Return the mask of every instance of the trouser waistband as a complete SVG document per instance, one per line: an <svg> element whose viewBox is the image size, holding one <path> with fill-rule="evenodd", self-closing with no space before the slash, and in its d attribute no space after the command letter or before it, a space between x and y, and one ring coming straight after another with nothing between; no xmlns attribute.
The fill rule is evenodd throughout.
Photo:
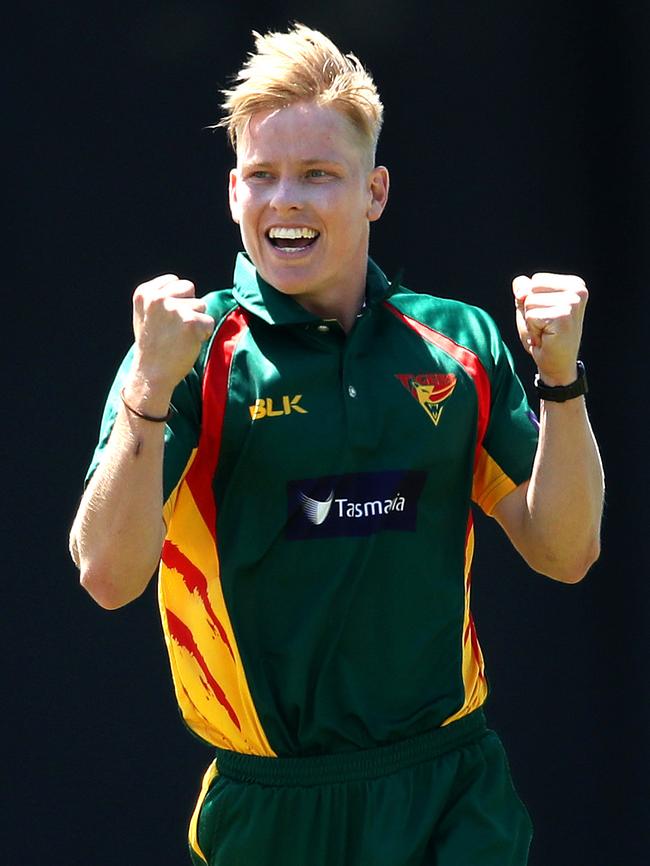
<svg viewBox="0 0 650 866"><path fill-rule="evenodd" d="M248 755L217 748L217 767L220 775L237 781L269 785L292 786L310 786L368 779L384 776L435 758L475 741L487 730L484 712L480 708L448 725L392 744L352 752L303 757L271 757Z"/></svg>

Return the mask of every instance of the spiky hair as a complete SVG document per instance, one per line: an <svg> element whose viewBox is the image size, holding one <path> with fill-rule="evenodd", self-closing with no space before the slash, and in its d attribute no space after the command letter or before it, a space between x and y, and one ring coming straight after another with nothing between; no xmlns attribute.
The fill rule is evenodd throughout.
<svg viewBox="0 0 650 866"><path fill-rule="evenodd" d="M226 128L235 151L245 128L254 114L276 110L298 102L312 102L322 106L330 106L342 112L350 120L369 150L373 160L383 120L383 106L372 77L353 53L343 54L328 37L297 22L288 32L270 32L263 35L253 30L256 51L250 54L240 71L235 75L232 88L223 91L225 116L215 125Z"/></svg>

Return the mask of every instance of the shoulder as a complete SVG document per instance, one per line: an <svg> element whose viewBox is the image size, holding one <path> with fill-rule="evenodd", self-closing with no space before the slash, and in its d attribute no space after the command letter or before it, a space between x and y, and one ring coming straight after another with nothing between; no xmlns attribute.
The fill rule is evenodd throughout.
<svg viewBox="0 0 650 866"><path fill-rule="evenodd" d="M502 339L498 328L492 317L483 309L458 300L435 296L427 293L414 291L401 286L387 300L388 306L392 306L401 316L411 320L478 355L484 363L488 362L501 352Z"/></svg>
<svg viewBox="0 0 650 866"><path fill-rule="evenodd" d="M206 304L206 313L215 319L216 329L221 324L223 320L233 309L237 307L237 302L233 295L232 287L213 291L203 296L202 299Z"/></svg>
<svg viewBox="0 0 650 866"><path fill-rule="evenodd" d="M212 336L203 344L195 365L196 370L201 375L216 339L226 320L239 306L237 301L234 297L232 287L213 291L201 297L206 305L206 314L210 315L215 321L215 327Z"/></svg>

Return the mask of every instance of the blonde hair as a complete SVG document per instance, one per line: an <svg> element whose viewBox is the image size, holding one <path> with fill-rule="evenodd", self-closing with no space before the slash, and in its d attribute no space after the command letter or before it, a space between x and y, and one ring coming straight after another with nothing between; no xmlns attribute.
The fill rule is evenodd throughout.
<svg viewBox="0 0 650 866"><path fill-rule="evenodd" d="M383 107L373 79L354 54L344 55L324 34L297 23L287 33L271 32L262 35L254 30L256 53L250 53L244 65L234 78L234 86L222 92L225 98L223 104L226 114L215 126L226 127L234 150L253 114L276 110L301 101L312 102L322 106L330 106L340 111L349 119L374 158L383 118Z"/></svg>

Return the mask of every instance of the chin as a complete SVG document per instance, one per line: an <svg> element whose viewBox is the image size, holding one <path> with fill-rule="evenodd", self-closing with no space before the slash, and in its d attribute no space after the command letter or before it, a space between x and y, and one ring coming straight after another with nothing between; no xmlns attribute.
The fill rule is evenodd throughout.
<svg viewBox="0 0 650 866"><path fill-rule="evenodd" d="M299 276L296 271L274 268L258 268L258 271L264 280L280 292L287 295L300 295L309 291L311 286L315 281L305 274Z"/></svg>

